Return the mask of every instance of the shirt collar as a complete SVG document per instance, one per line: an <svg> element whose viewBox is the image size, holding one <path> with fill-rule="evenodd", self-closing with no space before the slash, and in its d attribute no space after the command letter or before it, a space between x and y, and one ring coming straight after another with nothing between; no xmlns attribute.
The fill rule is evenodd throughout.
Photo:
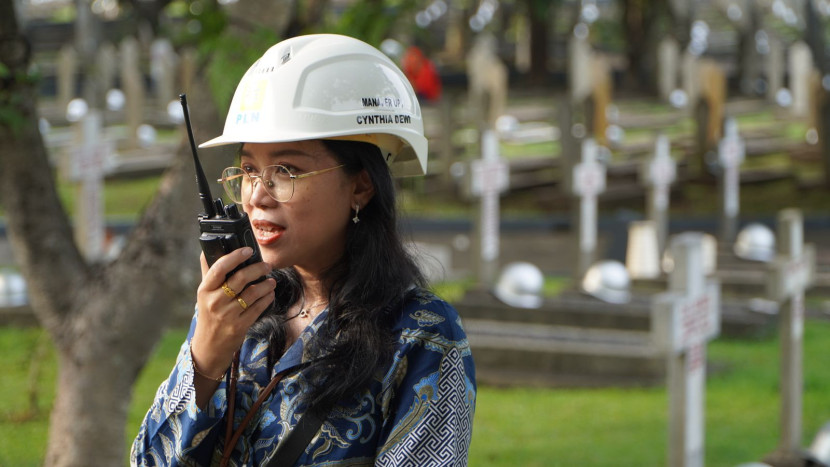
<svg viewBox="0 0 830 467"><path fill-rule="evenodd" d="M325 322L328 312L328 307L316 316L313 320L301 333L298 339L293 343L274 367L272 373L275 374L296 368L311 361L310 357L305 350L307 345Z"/></svg>

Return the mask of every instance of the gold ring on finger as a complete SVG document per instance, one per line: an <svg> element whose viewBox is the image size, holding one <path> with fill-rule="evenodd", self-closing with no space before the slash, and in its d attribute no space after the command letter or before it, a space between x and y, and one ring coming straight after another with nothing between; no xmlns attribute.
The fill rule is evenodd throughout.
<svg viewBox="0 0 830 467"><path fill-rule="evenodd" d="M241 307L242 307L243 311L247 310L248 306L248 305L241 297L237 297L237 300Z"/></svg>
<svg viewBox="0 0 830 467"><path fill-rule="evenodd" d="M223 283L221 287L226 295L230 298L235 298L237 295L235 291L229 287L228 283L226 282L224 283Z"/></svg>

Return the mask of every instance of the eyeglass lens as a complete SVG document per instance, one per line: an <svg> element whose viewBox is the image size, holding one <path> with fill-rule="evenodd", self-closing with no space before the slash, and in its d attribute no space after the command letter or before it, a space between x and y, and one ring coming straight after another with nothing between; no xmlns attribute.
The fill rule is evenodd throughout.
<svg viewBox="0 0 830 467"><path fill-rule="evenodd" d="M285 202L291 199L294 189L294 183L290 173L286 167L276 165L266 167L261 174L251 174L238 167L230 167L225 169L222 174L223 186L230 199L238 204L249 202L253 191L259 183L262 183L265 190L275 201Z"/></svg>

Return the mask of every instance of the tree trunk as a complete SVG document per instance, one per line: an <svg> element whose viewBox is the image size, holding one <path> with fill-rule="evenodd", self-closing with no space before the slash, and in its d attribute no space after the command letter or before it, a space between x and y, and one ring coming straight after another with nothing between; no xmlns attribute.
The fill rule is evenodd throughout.
<svg viewBox="0 0 830 467"><path fill-rule="evenodd" d="M685 50L690 41L690 37L692 20L695 16L697 8L696 3L685 0L668 0L667 8L669 19L669 29L673 34L679 45L681 50Z"/></svg>
<svg viewBox="0 0 830 467"><path fill-rule="evenodd" d="M537 0L525 0L525 8L530 28L530 59L529 82L532 86L537 86L544 85L548 80L548 58L549 54L548 47L548 34L550 19L549 13L554 8L546 2L548 1L541 2Z"/></svg>
<svg viewBox="0 0 830 467"><path fill-rule="evenodd" d="M307 0L304 2L293 1L288 9L291 13L285 16L289 18L287 25L276 30L282 29L286 38L304 34L316 25L320 23L323 15L328 7L328 0ZM270 10L274 6L270 4L264 4L263 6ZM250 2L247 3L246 8L250 6Z"/></svg>
<svg viewBox="0 0 830 467"><path fill-rule="evenodd" d="M45 465L53 466L90 465L90 459L102 465L122 465L124 456L125 424L131 399L131 388L137 375L133 371L129 375L126 368L134 365L118 365L118 358L95 358L84 362L72 360L66 352L60 352L58 379L58 389L50 419L49 444Z"/></svg>
<svg viewBox="0 0 830 467"><path fill-rule="evenodd" d="M626 55L628 63L626 70L626 87L633 90L644 91L656 91L656 78L654 73L658 43L663 34L658 28L660 18L669 17L666 1L623 0L623 14L621 19L624 37L626 42Z"/></svg>
<svg viewBox="0 0 830 467"><path fill-rule="evenodd" d="M825 52L825 26L812 1L806 1L804 4L805 26L804 39L810 48L816 68L823 74L826 72L827 68Z"/></svg>
<svg viewBox="0 0 830 467"><path fill-rule="evenodd" d="M739 38L738 44L739 60L738 74L741 93L754 96L762 93L763 89L758 89L756 82L760 77L764 59L759 54L756 43L756 35L762 26L762 22L759 7L752 3L745 5L745 13L746 18L745 22L737 27Z"/></svg>
<svg viewBox="0 0 830 467"><path fill-rule="evenodd" d="M59 374L45 462L46 466L88 466L93 460L96 465L122 465L124 457L125 436L124 429L133 383L160 336L168 316L182 306L192 307L199 275L196 218L199 211L189 148L181 147L175 166L164 175L158 194L133 231L120 258L108 265L86 263L76 247L70 222L58 199L46 148L38 128L35 80L28 76L30 46L17 27L13 0L0 0L0 124L0 200L6 212L8 236L16 260L26 280L33 311L54 342L58 354ZM218 133L218 118L202 81L191 90L191 102L199 102L199 110L193 113L198 141ZM205 165L210 174L219 166L228 164L214 152ZM208 134L197 134L200 128Z"/></svg>
<svg viewBox="0 0 830 467"><path fill-rule="evenodd" d="M192 206L192 184L185 181L184 158L166 175L159 196L136 228L126 249L113 265L93 272L69 296L70 313L64 316L58 329L49 329L59 355L59 370L55 404L51 415L48 447L45 466L84 466L93 458L102 465L120 465L124 458L125 425L134 382L160 336L168 316L182 306L182 301L193 302L193 273L177 264L196 264L193 246L189 240L197 236L186 224L192 225L194 205L186 216L174 205ZM27 276L29 281L38 279Z"/></svg>
<svg viewBox="0 0 830 467"><path fill-rule="evenodd" d="M631 89L643 88L648 84L641 81L642 60L646 46L646 31L644 28L644 6L639 0L623 0L622 5L623 13L621 19L623 33L626 43L626 56L628 63L626 70L626 86Z"/></svg>

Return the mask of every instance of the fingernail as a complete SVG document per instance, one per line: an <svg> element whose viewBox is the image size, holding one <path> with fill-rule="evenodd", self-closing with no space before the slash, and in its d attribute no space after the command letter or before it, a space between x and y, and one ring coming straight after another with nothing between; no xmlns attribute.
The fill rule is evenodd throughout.
<svg viewBox="0 0 830 467"><path fill-rule="evenodd" d="M251 256L253 253L253 249L249 247L244 247L242 250L242 254L246 257Z"/></svg>

